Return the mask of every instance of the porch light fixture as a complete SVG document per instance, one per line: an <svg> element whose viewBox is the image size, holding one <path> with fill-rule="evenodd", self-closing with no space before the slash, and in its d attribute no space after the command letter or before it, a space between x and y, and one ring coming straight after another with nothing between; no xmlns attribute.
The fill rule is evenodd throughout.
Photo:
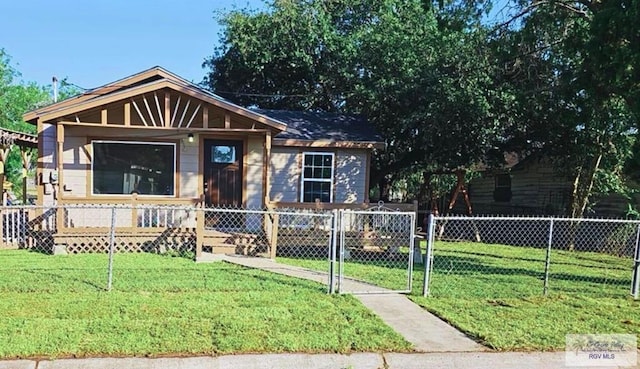
<svg viewBox="0 0 640 369"><path fill-rule="evenodd" d="M194 142L194 135L193 133L189 133L188 136L188 142L190 143Z"/></svg>

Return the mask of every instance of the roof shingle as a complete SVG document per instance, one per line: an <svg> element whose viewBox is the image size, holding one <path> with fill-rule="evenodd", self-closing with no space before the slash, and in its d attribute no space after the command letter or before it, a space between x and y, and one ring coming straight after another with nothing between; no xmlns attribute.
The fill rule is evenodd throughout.
<svg viewBox="0 0 640 369"><path fill-rule="evenodd" d="M332 113L303 111L252 109L255 112L277 120L287 125L286 130L278 134L275 138L282 139L309 140L351 141L354 142L383 142L382 138L369 123L364 117Z"/></svg>

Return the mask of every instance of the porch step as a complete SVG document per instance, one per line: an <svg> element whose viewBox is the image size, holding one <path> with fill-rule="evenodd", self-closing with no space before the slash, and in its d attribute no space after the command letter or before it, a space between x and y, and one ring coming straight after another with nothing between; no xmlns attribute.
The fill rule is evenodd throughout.
<svg viewBox="0 0 640 369"><path fill-rule="evenodd" d="M269 248L265 245L258 245L251 243L239 243L235 244L221 243L203 243L203 252L210 252L216 254L225 254L248 255L255 255L261 253L267 253Z"/></svg>

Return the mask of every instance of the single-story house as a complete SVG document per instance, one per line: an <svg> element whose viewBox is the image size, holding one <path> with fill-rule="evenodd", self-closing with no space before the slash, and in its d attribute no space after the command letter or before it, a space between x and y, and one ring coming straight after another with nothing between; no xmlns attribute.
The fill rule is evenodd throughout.
<svg viewBox="0 0 640 369"><path fill-rule="evenodd" d="M221 209L309 208L317 209L367 208L369 199L369 172L372 150L385 148L382 139L362 117L313 112L259 110L239 106L159 67L155 67L88 91L78 96L26 113L23 120L37 126L38 140L37 179L37 204L47 211L37 217L39 223L55 222L52 232L52 244L74 245L79 249L86 244L76 236L88 230L104 235L111 221L107 208L115 204L126 205L117 211L115 226L136 236L143 229L151 238L170 229L192 229L187 236L198 235L197 250L206 243L201 237L213 238L209 244L229 242L229 234L212 234L221 220L208 218L201 223L192 209L216 208ZM245 232L266 232L269 226L261 215L246 213L230 219ZM156 206L183 208L163 217L148 208Z"/></svg>
<svg viewBox="0 0 640 369"><path fill-rule="evenodd" d="M368 202L370 154L373 148L384 148L382 140L363 118L335 114L289 111L254 110L239 106L159 67L155 67L89 91L79 96L26 113L23 120L38 127L38 205L82 203L127 203L134 193L138 202L158 204L192 204L203 201L206 205L243 208L263 208L276 205L294 207L318 201L324 204L360 204Z"/></svg>
<svg viewBox="0 0 640 369"><path fill-rule="evenodd" d="M483 170L480 176L470 181L469 190L471 200L475 214L496 215L527 215L566 216L570 204L573 182L570 176L555 169L551 160L543 155L533 155L521 158L514 154L505 155L506 165L499 169ZM619 195L609 195L604 197L591 199L594 203L585 216L617 217L625 217L629 200Z"/></svg>

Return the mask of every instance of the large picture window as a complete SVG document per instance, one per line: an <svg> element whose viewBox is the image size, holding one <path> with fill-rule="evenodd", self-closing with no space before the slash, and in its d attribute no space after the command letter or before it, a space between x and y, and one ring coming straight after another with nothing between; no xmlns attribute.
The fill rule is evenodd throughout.
<svg viewBox="0 0 640 369"><path fill-rule="evenodd" d="M322 202L332 202L333 198L333 171L334 153L303 153L303 164L301 202L314 202L317 198Z"/></svg>
<svg viewBox="0 0 640 369"><path fill-rule="evenodd" d="M176 144L170 143L113 141L92 141L93 154L92 167L92 194L122 195L136 193L143 195L156 195L175 196Z"/></svg>

